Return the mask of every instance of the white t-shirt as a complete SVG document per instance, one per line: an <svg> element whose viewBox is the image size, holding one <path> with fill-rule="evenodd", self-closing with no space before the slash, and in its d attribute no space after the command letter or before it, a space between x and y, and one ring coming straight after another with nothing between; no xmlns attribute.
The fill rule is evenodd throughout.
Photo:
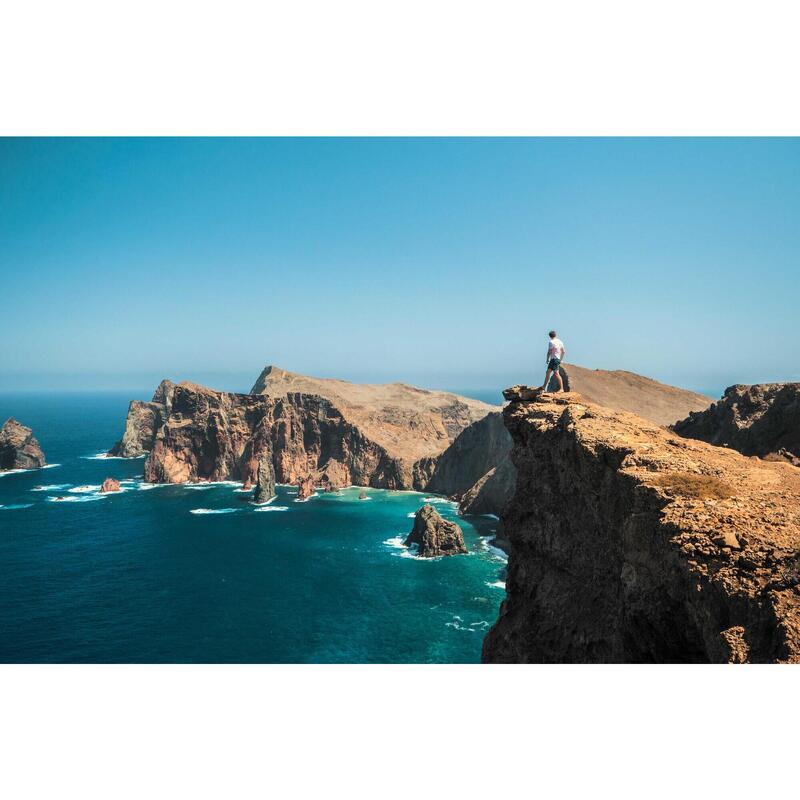
<svg viewBox="0 0 800 800"><path fill-rule="evenodd" d="M558 338L554 338L549 341L547 357L548 361L553 358L563 359L564 347L563 342Z"/></svg>

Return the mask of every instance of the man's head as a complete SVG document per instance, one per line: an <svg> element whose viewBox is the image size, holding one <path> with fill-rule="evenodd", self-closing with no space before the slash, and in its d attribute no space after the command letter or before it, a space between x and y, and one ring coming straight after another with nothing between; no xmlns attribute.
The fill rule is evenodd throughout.
<svg viewBox="0 0 800 800"><path fill-rule="evenodd" d="M557 335L555 330L553 330L549 332L549 338L553 339L556 338Z"/></svg>

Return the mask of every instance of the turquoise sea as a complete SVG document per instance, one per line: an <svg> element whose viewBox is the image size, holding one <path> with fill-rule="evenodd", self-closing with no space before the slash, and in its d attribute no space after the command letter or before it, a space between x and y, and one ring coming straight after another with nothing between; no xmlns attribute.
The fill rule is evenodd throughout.
<svg viewBox="0 0 800 800"><path fill-rule="evenodd" d="M470 555L428 560L416 559L401 545L425 496L419 493L366 490L370 500L358 500L358 488L297 502L293 487L279 487L276 501L260 509L249 504L239 485L153 486L142 483L143 460L98 459L122 434L130 392L95 394L0 394L0 423L11 415L33 428L52 467L0 476L0 660L4 662L478 662L485 630L495 621L502 598L505 557L487 544L497 524L492 518L458 518L454 505L439 497L431 498L443 516L460 521ZM103 496L96 491L106 475L123 480L123 493Z"/></svg>

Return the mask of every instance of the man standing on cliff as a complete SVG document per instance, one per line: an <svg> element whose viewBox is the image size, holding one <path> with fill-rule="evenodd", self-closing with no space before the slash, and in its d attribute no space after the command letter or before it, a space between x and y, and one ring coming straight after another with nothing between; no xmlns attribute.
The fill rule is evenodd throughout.
<svg viewBox="0 0 800 800"><path fill-rule="evenodd" d="M552 376L556 377L559 387L558 391L563 391L563 381L559 372L559 368L564 357L565 351L564 344L557 336L556 331L549 331L549 340L547 354L547 368L546 375L542 390L546 392Z"/></svg>

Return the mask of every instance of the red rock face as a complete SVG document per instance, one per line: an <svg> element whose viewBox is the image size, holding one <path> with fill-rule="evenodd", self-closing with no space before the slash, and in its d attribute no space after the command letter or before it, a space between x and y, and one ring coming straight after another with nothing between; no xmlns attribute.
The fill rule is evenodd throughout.
<svg viewBox="0 0 800 800"><path fill-rule="evenodd" d="M280 398L219 392L185 382L160 394L164 402L148 404L159 406L152 415L132 403L124 441L132 442L131 450L145 449L151 451L145 463L145 479L152 482L179 483L192 480L241 480L252 485L257 484L259 464L264 456L271 461L277 482L295 484L309 476L323 485L322 474L332 486L367 485L391 489L424 489L436 460L426 459L413 463L394 458L344 418L330 402L318 396L295 393ZM154 420L159 423L154 430L151 426Z"/></svg>
<svg viewBox="0 0 800 800"><path fill-rule="evenodd" d="M104 493L117 492L121 491L121 489L119 481L112 477L107 477L104 481L101 488L100 493Z"/></svg>
<svg viewBox="0 0 800 800"><path fill-rule="evenodd" d="M38 442L33 435L32 430L10 417L0 429L0 470L21 469L36 469L45 465L45 456Z"/></svg>
<svg viewBox="0 0 800 800"><path fill-rule="evenodd" d="M301 478L298 482L298 500L304 500L314 495L315 493L315 483L312 476L308 476L304 478Z"/></svg>

